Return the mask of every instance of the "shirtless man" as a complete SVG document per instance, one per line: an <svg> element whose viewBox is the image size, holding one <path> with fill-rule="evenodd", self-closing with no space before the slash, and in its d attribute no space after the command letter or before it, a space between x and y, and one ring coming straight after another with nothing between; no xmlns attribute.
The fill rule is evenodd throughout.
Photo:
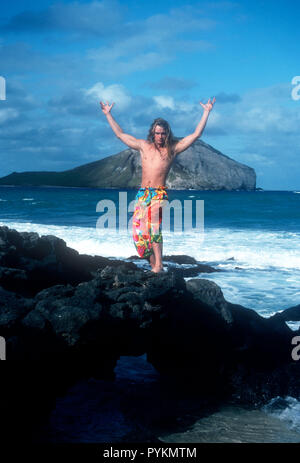
<svg viewBox="0 0 300 463"><path fill-rule="evenodd" d="M160 118L155 120L150 128L147 140L138 139L124 132L114 119L111 113L111 110L114 104L100 102L101 107L113 131L117 137L129 147L140 152L142 165L142 179L141 186L136 198L137 201L133 219L133 235L136 248L140 257L149 257L150 264L153 272L157 273L163 270L162 259L161 209L160 204L168 197L165 188L165 182L169 171L173 162L178 154L186 150L196 139L200 137L205 127L209 114L212 109L215 102L215 97L212 101L208 100L206 104L200 103L204 110L202 117L194 132L178 141L174 139L168 122ZM149 229L149 219L151 223ZM149 206L151 211L149 215Z"/></svg>

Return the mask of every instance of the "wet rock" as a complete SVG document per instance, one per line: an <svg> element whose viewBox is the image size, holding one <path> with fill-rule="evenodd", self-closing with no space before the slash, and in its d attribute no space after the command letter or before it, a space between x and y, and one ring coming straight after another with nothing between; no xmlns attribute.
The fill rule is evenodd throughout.
<svg viewBox="0 0 300 463"><path fill-rule="evenodd" d="M189 280L186 284L188 291L190 291L199 302L207 305L218 312L227 323L232 323L233 320L231 312L221 290L219 286L213 282L209 280L201 279L192 279L194 280Z"/></svg>
<svg viewBox="0 0 300 463"><path fill-rule="evenodd" d="M3 417L15 423L22 416L32 416L33 421L43 408L50 410L54 399L76 381L85 377L113 379L116 362L121 355L147 355L147 359L172 386L196 390L198 394L223 395L238 401L257 403L282 394L293 395L299 391L299 365L291 356L292 346L291 341L295 334L286 324L286 320L299 320L299 305L267 318L262 317L253 310L225 300L221 288L212 281L199 278L187 281L171 268L165 272L157 274L139 268L132 263L101 258L89 259L66 246L64 242L55 237L40 237L36 234L21 234L6 227L0 227L1 272L0 278L7 288L0 288L0 336L5 337L7 344L7 363L10 373L1 376L2 397L0 407ZM20 428L26 424L21 419Z"/></svg>

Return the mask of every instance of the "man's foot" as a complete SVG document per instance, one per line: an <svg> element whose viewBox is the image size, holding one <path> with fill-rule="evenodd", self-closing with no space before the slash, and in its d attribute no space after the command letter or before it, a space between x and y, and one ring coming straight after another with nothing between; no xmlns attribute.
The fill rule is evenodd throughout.
<svg viewBox="0 0 300 463"><path fill-rule="evenodd" d="M164 271L163 268L163 266L154 266L151 271L155 273L159 273Z"/></svg>

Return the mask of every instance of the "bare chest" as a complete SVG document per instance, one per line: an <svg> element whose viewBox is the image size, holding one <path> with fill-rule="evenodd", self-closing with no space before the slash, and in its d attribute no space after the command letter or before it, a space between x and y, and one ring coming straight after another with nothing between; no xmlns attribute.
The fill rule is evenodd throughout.
<svg viewBox="0 0 300 463"><path fill-rule="evenodd" d="M172 161L169 156L167 148L156 149L151 147L141 153L143 166L149 168L154 168L152 169L159 168L166 169L171 165Z"/></svg>

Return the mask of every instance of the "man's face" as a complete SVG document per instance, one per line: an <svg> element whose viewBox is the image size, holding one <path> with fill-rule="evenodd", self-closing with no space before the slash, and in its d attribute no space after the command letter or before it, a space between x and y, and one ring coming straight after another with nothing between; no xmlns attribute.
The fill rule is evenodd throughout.
<svg viewBox="0 0 300 463"><path fill-rule="evenodd" d="M156 145L160 146L164 146L166 139L167 134L164 128L158 125L157 125L154 130L154 140Z"/></svg>

